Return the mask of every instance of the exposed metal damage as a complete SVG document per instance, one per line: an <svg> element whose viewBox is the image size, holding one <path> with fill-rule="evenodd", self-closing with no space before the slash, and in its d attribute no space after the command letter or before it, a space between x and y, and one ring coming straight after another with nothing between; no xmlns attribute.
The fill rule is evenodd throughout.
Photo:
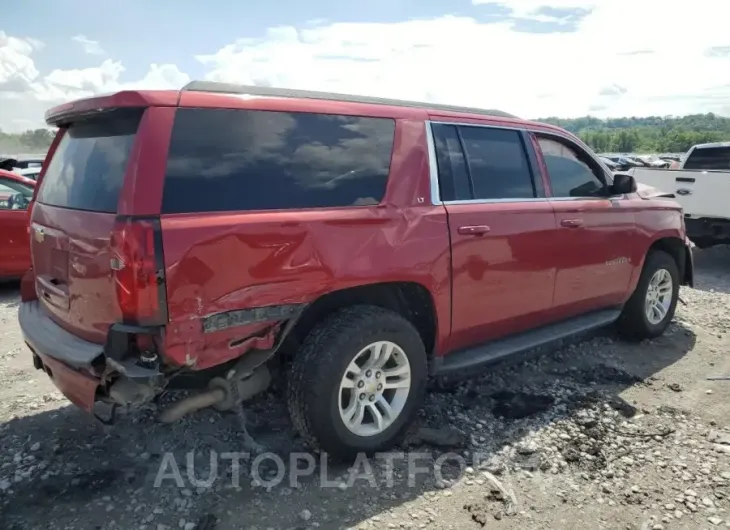
<svg viewBox="0 0 730 530"><path fill-rule="evenodd" d="M306 306L306 304L288 304L229 311L215 314L205 317L202 321L204 333L210 333L234 327L258 323L273 321L283 321L296 317Z"/></svg>

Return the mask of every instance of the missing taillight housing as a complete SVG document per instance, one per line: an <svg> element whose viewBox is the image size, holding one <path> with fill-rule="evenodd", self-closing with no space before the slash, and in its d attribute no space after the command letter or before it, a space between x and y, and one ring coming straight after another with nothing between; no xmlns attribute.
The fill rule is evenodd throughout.
<svg viewBox="0 0 730 530"><path fill-rule="evenodd" d="M35 202L34 200L31 200L28 205L27 210L27 221L26 230L28 235L30 236L31 230L31 222L32 212Z"/></svg>
<svg viewBox="0 0 730 530"><path fill-rule="evenodd" d="M162 254L162 241L159 220L155 218L145 218L130 216L118 216L115 222L115 227L111 237L111 245L112 253L110 265L115 285L118 307L121 313L122 322L129 324L148 325L164 325L167 318L164 278L164 262Z"/></svg>

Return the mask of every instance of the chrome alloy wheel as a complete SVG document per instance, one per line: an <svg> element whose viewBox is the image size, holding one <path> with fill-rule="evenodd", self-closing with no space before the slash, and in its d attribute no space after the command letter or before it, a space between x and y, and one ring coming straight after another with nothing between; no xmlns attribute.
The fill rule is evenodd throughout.
<svg viewBox="0 0 730 530"><path fill-rule="evenodd" d="M671 306L673 293L673 282L671 274L665 269L658 269L654 274L651 279L648 286L645 302L645 311L648 321L653 325L659 324L666 316Z"/></svg>
<svg viewBox="0 0 730 530"><path fill-rule="evenodd" d="M341 419L349 431L356 435L365 437L377 435L385 431L398 417L405 407L411 386L411 368L408 358L399 346L389 341L378 341L362 349L349 364L341 381L339 391L339 410Z"/></svg>

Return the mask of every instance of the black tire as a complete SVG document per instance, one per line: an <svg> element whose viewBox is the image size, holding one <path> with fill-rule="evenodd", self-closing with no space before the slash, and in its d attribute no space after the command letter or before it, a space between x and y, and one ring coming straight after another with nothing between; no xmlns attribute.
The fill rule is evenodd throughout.
<svg viewBox="0 0 730 530"><path fill-rule="evenodd" d="M631 297L624 307L621 315L617 323L620 335L629 340L638 341L657 337L663 334L674 316L678 299L680 283L679 270L676 262L671 255L662 251L654 250L647 255L643 269L635 290ZM672 279L672 295L669 308L663 319L655 324L648 320L645 309L647 292L651 278L660 268L668 271Z"/></svg>
<svg viewBox="0 0 730 530"><path fill-rule="evenodd" d="M358 305L340 310L328 317L310 332L292 361L288 381L287 402L293 425L311 447L324 451L337 460L350 460L360 452L368 454L389 449L398 443L415 417L423 401L427 379L427 356L420 335L410 322L395 312L374 306ZM339 414L339 386L346 369L358 352L370 344L382 340L387 340L399 345L408 359L411 370L411 386L403 410L390 426L381 433L368 437L355 435L346 427Z"/></svg>

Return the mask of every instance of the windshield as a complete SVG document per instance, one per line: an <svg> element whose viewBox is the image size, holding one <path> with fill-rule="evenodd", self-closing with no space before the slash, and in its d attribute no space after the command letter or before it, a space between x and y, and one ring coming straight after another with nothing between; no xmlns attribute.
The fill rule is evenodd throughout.
<svg viewBox="0 0 730 530"><path fill-rule="evenodd" d="M2 179L0 182L0 193L7 193L12 194L19 193L26 197L32 197L34 190L32 187L9 179Z"/></svg>

